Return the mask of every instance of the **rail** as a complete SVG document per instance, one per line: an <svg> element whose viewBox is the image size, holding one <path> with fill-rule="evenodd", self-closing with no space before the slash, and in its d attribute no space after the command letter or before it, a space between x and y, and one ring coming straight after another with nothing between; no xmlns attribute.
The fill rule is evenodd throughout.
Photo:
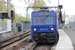
<svg viewBox="0 0 75 50"><path fill-rule="evenodd" d="M26 31L17 35L13 36L9 38L4 39L0 41L0 48L2 48L8 45L20 40L28 36L29 36L31 31L30 30L26 30Z"/></svg>

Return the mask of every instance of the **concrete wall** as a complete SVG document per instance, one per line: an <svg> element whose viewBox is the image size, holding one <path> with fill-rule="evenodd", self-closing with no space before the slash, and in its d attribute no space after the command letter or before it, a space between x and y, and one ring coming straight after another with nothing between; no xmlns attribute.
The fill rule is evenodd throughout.
<svg viewBox="0 0 75 50"><path fill-rule="evenodd" d="M3 31L1 32L0 33L0 40L2 40L2 39L10 37L14 35L13 32L14 31Z"/></svg>

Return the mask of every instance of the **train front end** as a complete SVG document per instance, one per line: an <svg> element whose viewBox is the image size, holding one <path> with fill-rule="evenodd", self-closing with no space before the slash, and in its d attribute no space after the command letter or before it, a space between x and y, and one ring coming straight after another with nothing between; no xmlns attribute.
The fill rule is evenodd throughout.
<svg viewBox="0 0 75 50"><path fill-rule="evenodd" d="M38 43L40 42L41 43L56 43L57 39L57 25L56 27L57 23L56 20L57 22L56 17L56 12L54 11L45 10L43 9L44 10L34 11L32 12L31 17L31 36L34 41Z"/></svg>

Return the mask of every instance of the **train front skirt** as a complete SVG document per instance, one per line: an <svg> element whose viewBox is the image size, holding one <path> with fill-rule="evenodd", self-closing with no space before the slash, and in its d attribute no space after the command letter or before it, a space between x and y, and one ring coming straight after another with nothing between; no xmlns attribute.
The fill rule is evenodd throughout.
<svg viewBox="0 0 75 50"><path fill-rule="evenodd" d="M41 32L39 33L33 33L32 38L36 43L51 43L52 44L53 43L54 44L58 42L58 38L59 38L57 33L57 37L54 33L55 32Z"/></svg>

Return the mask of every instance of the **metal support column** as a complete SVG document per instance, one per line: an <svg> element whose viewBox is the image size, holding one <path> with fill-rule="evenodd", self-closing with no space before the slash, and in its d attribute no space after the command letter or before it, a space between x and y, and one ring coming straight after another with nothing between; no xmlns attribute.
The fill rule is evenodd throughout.
<svg viewBox="0 0 75 50"><path fill-rule="evenodd" d="M7 24L7 31L10 31L11 29L11 25L9 29L9 24L11 23L8 23L12 20L9 20L9 4L11 0L7 0L7 11L8 15Z"/></svg>
<svg viewBox="0 0 75 50"><path fill-rule="evenodd" d="M35 8L36 6L36 0L35 1Z"/></svg>
<svg viewBox="0 0 75 50"><path fill-rule="evenodd" d="M58 1L58 9L59 7L59 0Z"/></svg>
<svg viewBox="0 0 75 50"><path fill-rule="evenodd" d="M9 4L11 0L7 0L7 6L8 18L9 20Z"/></svg>
<svg viewBox="0 0 75 50"><path fill-rule="evenodd" d="M27 20L26 28L27 30L28 25L27 27L28 23L28 6L26 9L26 22Z"/></svg>

